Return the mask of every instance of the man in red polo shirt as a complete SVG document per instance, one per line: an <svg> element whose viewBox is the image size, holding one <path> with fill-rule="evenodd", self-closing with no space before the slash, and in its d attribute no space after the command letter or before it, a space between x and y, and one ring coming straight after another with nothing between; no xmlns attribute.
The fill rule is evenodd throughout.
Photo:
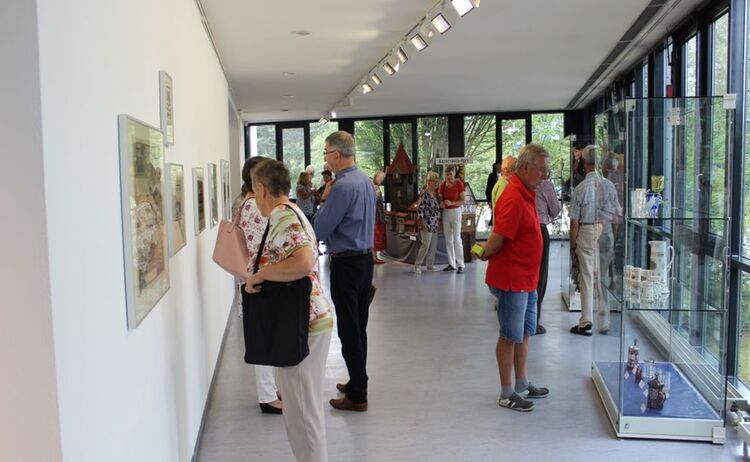
<svg viewBox="0 0 750 462"><path fill-rule="evenodd" d="M549 392L547 388L535 387L529 382L526 365L529 348L529 337L535 335L537 318L537 288L543 243L537 215L535 190L542 181L546 179L549 155L541 145L530 143L521 149L515 167L514 175L495 206L493 231L484 246L484 253L479 257L489 261L486 276L486 282L491 293L499 299L497 313L500 329L496 350L496 354L502 389L498 405L519 411L531 411L534 405L526 398L545 398ZM515 371L515 388L511 380Z"/></svg>

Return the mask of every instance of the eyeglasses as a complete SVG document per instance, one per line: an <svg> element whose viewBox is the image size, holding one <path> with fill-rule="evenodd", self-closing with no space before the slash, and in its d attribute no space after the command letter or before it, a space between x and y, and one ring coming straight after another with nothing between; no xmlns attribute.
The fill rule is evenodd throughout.
<svg viewBox="0 0 750 462"><path fill-rule="evenodd" d="M338 151L335 150L327 151L325 151L324 149L324 156L328 154L330 154Z"/></svg>

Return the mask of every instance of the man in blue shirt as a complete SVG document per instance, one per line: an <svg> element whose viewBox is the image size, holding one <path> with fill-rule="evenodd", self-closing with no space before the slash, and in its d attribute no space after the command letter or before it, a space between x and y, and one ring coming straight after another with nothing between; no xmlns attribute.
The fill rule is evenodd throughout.
<svg viewBox="0 0 750 462"><path fill-rule="evenodd" d="M337 389L345 394L344 398L330 400L330 405L339 410L367 411L367 375L366 371L367 339L366 329L369 315L369 296L373 274L372 251L375 217L376 193L371 181L356 165L354 138L348 132L338 131L325 138L325 160L337 178L327 184L322 196L325 203L317 212L314 219L314 229L318 239L324 241L331 258L331 296L336 309L338 333L342 346L342 352L349 374L349 383L336 385Z"/></svg>

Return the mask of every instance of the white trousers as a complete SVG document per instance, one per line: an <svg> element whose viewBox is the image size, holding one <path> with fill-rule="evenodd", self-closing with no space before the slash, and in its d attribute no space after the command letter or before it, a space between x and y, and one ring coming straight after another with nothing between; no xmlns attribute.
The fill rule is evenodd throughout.
<svg viewBox="0 0 750 462"><path fill-rule="evenodd" d="M436 253L438 237L438 232L432 232L420 231L421 244L415 262L415 267L421 267L426 257L426 265L429 267L433 267Z"/></svg>
<svg viewBox="0 0 750 462"><path fill-rule="evenodd" d="M332 331L319 334L309 337L308 342L310 353L298 366L278 368L279 387L283 398L283 416L288 438L293 454L298 462L328 462L323 392L326 364Z"/></svg>
<svg viewBox="0 0 750 462"><path fill-rule="evenodd" d="M275 375L275 368L271 366L255 365L255 378L258 400L259 403L269 403L278 399Z"/></svg>
<svg viewBox="0 0 750 462"><path fill-rule="evenodd" d="M455 268L464 267L463 244L461 238L461 229L462 207L451 209L444 209L442 213L443 228L449 265Z"/></svg>
<svg viewBox="0 0 750 462"><path fill-rule="evenodd" d="M598 305L601 309L599 311L599 328L609 329L609 292L603 288L602 283L609 281L609 266L613 260L614 240L611 225L607 224L599 224L595 225L580 225L576 243L576 254L579 265L579 282L581 294L581 316L579 320L579 326L583 327L586 323L593 322L593 313Z"/></svg>

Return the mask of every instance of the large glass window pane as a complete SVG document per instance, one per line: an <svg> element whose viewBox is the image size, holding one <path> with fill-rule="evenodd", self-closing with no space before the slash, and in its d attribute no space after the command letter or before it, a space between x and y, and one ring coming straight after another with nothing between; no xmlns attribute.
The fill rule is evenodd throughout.
<svg viewBox="0 0 750 462"><path fill-rule="evenodd" d="M310 143L311 163L315 168L316 175L313 180L316 185L323 179L320 174L324 169L324 160L325 138L338 130L338 122L331 122L324 124L316 122L310 124Z"/></svg>
<svg viewBox="0 0 750 462"><path fill-rule="evenodd" d="M501 120L502 144L502 156L513 156L517 157L519 149L526 144L526 119L515 119L513 120Z"/></svg>
<svg viewBox="0 0 750 462"><path fill-rule="evenodd" d="M697 96L697 41L695 36L686 42L685 46L684 63L685 61L684 83L685 81L684 96Z"/></svg>
<svg viewBox="0 0 750 462"><path fill-rule="evenodd" d="M476 115L464 117L464 147L465 157L470 158L472 162L466 165L464 180L471 186L474 193L480 197L485 186L487 176L496 160L496 119L494 115Z"/></svg>
<svg viewBox="0 0 750 462"><path fill-rule="evenodd" d="M418 187L420 191L425 182L426 173L431 170L437 171L435 164L435 159L448 156L449 143L448 142L448 117L426 117L417 119L418 149L419 154L418 173Z"/></svg>
<svg viewBox="0 0 750 462"><path fill-rule="evenodd" d="M259 126L251 126L249 130L250 157L261 156L276 159L276 136L275 125L261 125Z"/></svg>
<svg viewBox="0 0 750 462"><path fill-rule="evenodd" d="M409 158L413 163L414 159L414 154L412 134L412 124L407 122L408 123L393 123L389 124L389 143L390 149L389 158L393 160L398 150L399 145L403 145L406 152Z"/></svg>
<svg viewBox="0 0 750 462"><path fill-rule="evenodd" d="M741 277L741 301L740 328L738 361L738 376L745 384L750 386L750 274L742 272Z"/></svg>
<svg viewBox="0 0 750 462"><path fill-rule="evenodd" d="M724 95L727 91L728 85L727 81L728 75L728 14L722 15L722 17L715 21L712 27L713 35L713 55L712 78L712 95Z"/></svg>
<svg viewBox="0 0 750 462"><path fill-rule="evenodd" d="M282 130L282 154L284 162L290 170L291 189L291 193L290 197L295 197L297 180L300 174L305 168L304 160L304 128L286 128Z"/></svg>
<svg viewBox="0 0 750 462"><path fill-rule="evenodd" d="M564 127L564 117L563 113L551 113L547 114L532 114L532 142L538 143L545 147L550 156L549 163L549 175L552 180L561 188L567 162L570 153L568 144L559 142L563 139Z"/></svg>
<svg viewBox="0 0 750 462"><path fill-rule="evenodd" d="M370 177L378 170L384 170L383 141L383 120L363 120L361 121L355 121L355 134L356 156L358 167L366 174Z"/></svg>

